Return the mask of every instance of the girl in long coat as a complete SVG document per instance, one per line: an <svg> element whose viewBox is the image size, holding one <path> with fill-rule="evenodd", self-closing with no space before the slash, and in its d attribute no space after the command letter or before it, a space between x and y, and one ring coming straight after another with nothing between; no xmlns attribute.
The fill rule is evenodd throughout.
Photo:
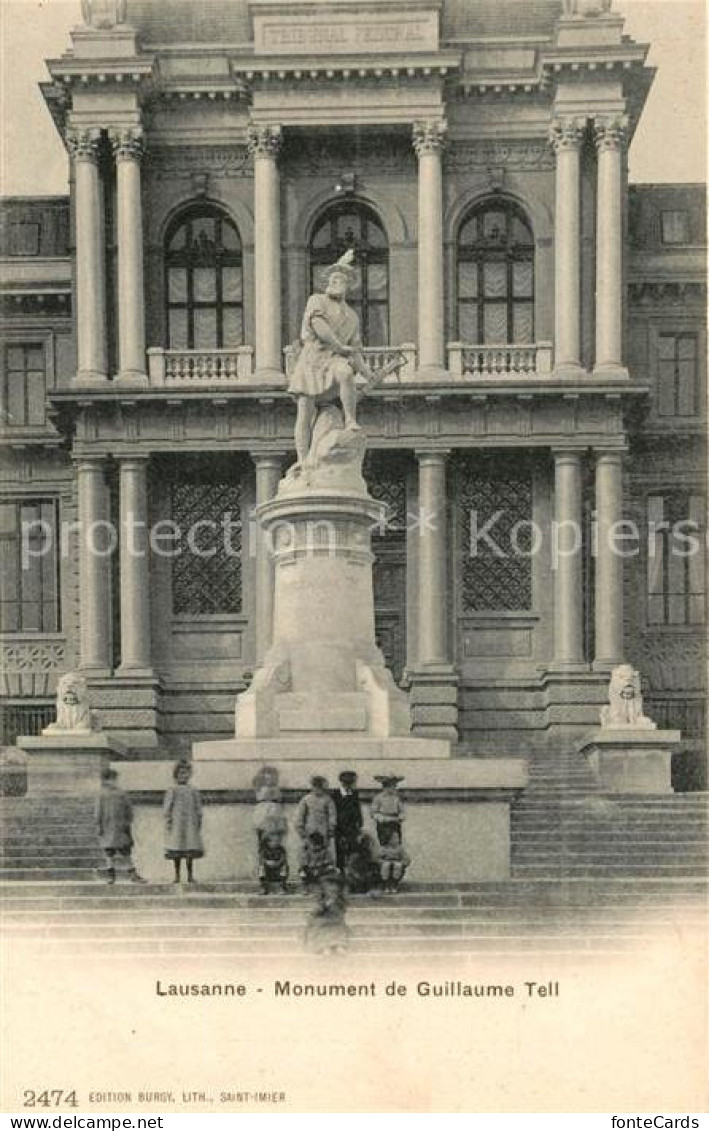
<svg viewBox="0 0 709 1131"><path fill-rule="evenodd" d="M165 857L173 860L175 869L175 883L179 883L181 878L181 862L185 859L188 882L193 883L193 861L204 856L204 851L201 831L202 819L202 809L201 796L198 790L189 785L192 769L188 762L180 762L175 766L174 775L176 785L167 791L163 808L165 827Z"/></svg>

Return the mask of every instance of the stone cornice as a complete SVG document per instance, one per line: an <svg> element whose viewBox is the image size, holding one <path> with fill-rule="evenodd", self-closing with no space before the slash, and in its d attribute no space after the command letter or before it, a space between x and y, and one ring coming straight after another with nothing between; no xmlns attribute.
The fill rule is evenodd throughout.
<svg viewBox="0 0 709 1131"><path fill-rule="evenodd" d="M433 77L445 77L459 69L461 62L461 53L457 51L440 51L435 53L411 54L333 55L267 56L231 59L231 73L250 82L302 82L342 80L390 80L402 81Z"/></svg>
<svg viewBox="0 0 709 1131"><path fill-rule="evenodd" d="M617 75L623 71L628 71L644 67L649 48L645 45L625 42L619 45L584 46L583 48L569 48L549 47L542 51L540 60L541 70L549 74L558 75L565 73L596 72L600 75L609 73Z"/></svg>
<svg viewBox="0 0 709 1131"><path fill-rule="evenodd" d="M181 103L202 101L206 104L235 101L245 103L250 103L250 91L245 83L235 80L226 82L206 79L202 81L194 80L187 82L176 81L162 84L151 91L149 98L152 105L163 104L167 106Z"/></svg>
<svg viewBox="0 0 709 1131"><path fill-rule="evenodd" d="M154 55L141 55L127 58L77 59L72 56L66 56L60 59L46 61L52 79L70 88L77 86L102 85L115 83L139 85L154 81L156 76Z"/></svg>

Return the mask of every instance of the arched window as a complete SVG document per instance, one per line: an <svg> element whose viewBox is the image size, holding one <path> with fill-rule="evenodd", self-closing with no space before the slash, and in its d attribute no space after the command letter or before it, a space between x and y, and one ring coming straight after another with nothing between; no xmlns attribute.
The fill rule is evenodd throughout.
<svg viewBox="0 0 709 1131"><path fill-rule="evenodd" d="M459 341L469 344L525 344L534 342L534 244L532 231L524 214L514 203L501 201L480 204L466 217L459 231L457 247L457 332Z"/></svg>
<svg viewBox="0 0 709 1131"><path fill-rule="evenodd" d="M213 206L201 206L181 215L167 233L165 258L167 309L167 339L169 348L205 350L234 347L243 343L243 294L241 241L235 225Z"/></svg>
<svg viewBox="0 0 709 1131"><path fill-rule="evenodd" d="M389 256L387 238L381 223L372 210L365 205L352 201L343 201L333 205L321 216L314 229L310 244L310 273L311 291L323 291L326 284L326 269L350 248L355 250L355 266L358 278L357 285L349 294L348 301L359 315L363 344L372 346L389 345Z"/></svg>

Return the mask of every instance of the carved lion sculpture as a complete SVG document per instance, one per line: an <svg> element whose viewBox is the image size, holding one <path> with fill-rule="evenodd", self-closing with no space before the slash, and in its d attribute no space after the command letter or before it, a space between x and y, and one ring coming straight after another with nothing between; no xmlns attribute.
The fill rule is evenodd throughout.
<svg viewBox="0 0 709 1131"><path fill-rule="evenodd" d="M562 0L562 9L565 16L574 16L578 15L588 18L596 17L607 13L611 10L612 0Z"/></svg>
<svg viewBox="0 0 709 1131"><path fill-rule="evenodd" d="M615 667L612 672L609 687L609 703L601 709L601 726L610 728L627 727L646 729L655 729L656 724L644 715L639 672L626 663Z"/></svg>
<svg viewBox="0 0 709 1131"><path fill-rule="evenodd" d="M88 698L88 691L85 679L77 673L70 672L60 678L57 689L57 720L46 728L44 733L68 732L88 732L100 729L90 709Z"/></svg>
<svg viewBox="0 0 709 1131"><path fill-rule="evenodd" d="M81 0L82 19L85 25L100 30L108 30L117 25L125 24L127 17L127 0Z"/></svg>

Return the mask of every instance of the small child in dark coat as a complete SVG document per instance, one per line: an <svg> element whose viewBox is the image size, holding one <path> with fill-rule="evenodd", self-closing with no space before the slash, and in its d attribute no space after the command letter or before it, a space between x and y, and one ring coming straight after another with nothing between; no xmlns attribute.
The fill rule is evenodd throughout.
<svg viewBox="0 0 709 1131"><path fill-rule="evenodd" d="M371 837L366 833L360 835L355 848L349 855L345 865L344 874L348 890L355 894L366 894L377 886L379 878L379 868L374 852L374 845Z"/></svg>
<svg viewBox="0 0 709 1131"><path fill-rule="evenodd" d="M132 859L133 838L132 831L133 811L129 796L117 786L117 772L107 767L102 774L102 787L96 803L96 819L99 843L103 851L106 861L105 874L108 884L115 884L117 863L125 871L128 879L135 883L145 882L138 874Z"/></svg>
<svg viewBox="0 0 709 1131"><path fill-rule="evenodd" d="M306 839L303 848L303 855L300 876L306 890L317 884L323 875L334 870L329 848L324 836L319 831L313 831Z"/></svg>
<svg viewBox="0 0 709 1131"><path fill-rule="evenodd" d="M272 885L277 885L283 893L288 893L287 883L289 871L287 855L279 833L270 833L262 836L259 848L259 878L263 895L268 895Z"/></svg>

